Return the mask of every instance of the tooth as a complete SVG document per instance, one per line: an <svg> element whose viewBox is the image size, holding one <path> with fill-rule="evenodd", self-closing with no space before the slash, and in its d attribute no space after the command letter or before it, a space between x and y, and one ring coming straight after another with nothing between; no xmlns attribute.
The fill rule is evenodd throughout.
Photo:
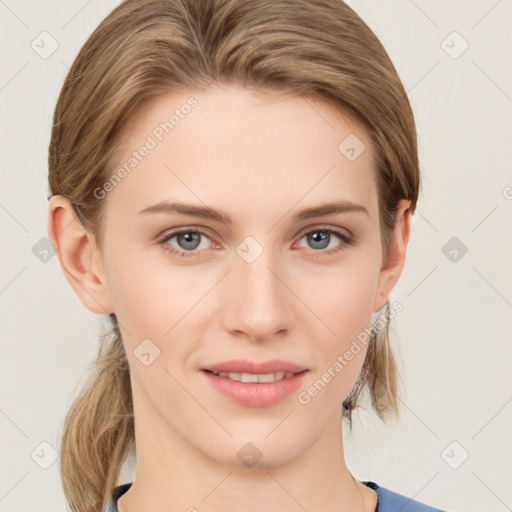
<svg viewBox="0 0 512 512"><path fill-rule="evenodd" d="M258 376L257 374L241 373L241 382L247 382L245 383L252 382L258 382Z"/></svg>
<svg viewBox="0 0 512 512"><path fill-rule="evenodd" d="M264 374L239 373L235 372L223 372L215 373L215 375L222 377L229 378L232 380L239 381L247 383L269 383L291 377L295 374L292 372L283 372L279 372Z"/></svg>

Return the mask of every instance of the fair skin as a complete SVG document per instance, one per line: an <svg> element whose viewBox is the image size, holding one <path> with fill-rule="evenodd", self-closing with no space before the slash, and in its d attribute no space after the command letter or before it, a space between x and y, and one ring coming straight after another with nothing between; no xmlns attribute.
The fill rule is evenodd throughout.
<svg viewBox="0 0 512 512"><path fill-rule="evenodd" d="M353 479L345 463L340 406L354 384L367 352L362 349L307 405L298 402L297 393L308 389L349 347L358 334L370 326L372 314L382 308L403 269L410 228L409 201L400 201L390 253L383 255L378 222L378 200L369 136L361 126L324 102L292 96L264 95L240 88L212 85L205 90L164 96L130 120L112 171L122 165L168 115L194 95L199 104L105 196L106 222L101 248L93 235L79 227L68 200L60 195L50 198L48 230L65 276L86 308L101 315L116 313L129 362L134 404L137 459L136 478L130 490L118 501L119 512L196 510L203 512L228 510L261 511L374 511L377 503L376 492ZM281 359L305 366L309 370L298 390L270 407L241 406L213 388L201 367L237 358L259 361ZM223 210L231 218L231 223L179 213L138 213L165 199ZM364 206L367 212L355 210L298 220L294 215L303 209L343 199ZM353 162L346 158L337 147L349 134L355 134L367 147ZM161 355L146 367L133 352L147 338L159 348ZM235 251L248 235L257 241L263 252L250 264ZM244 466L236 453L249 441L263 454L253 467ZM165 235L185 226L206 232L191 249L191 240L176 235L160 244ZM349 245L332 233L321 246L321 228L336 230L355 239ZM193 255L166 252L163 246Z"/></svg>

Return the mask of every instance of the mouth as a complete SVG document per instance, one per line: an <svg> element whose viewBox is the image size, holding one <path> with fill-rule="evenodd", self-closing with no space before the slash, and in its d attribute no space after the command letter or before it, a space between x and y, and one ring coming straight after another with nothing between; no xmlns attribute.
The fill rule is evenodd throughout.
<svg viewBox="0 0 512 512"><path fill-rule="evenodd" d="M200 369L213 388L222 395L241 405L252 407L267 407L275 404L289 396L301 385L303 378L309 369L293 363L279 360L266 361L261 363L244 360L233 360Z"/></svg>
<svg viewBox="0 0 512 512"><path fill-rule="evenodd" d="M233 374L267 376L273 374L278 374L278 379L282 378L286 375L299 373L307 369L307 367L284 360L271 360L260 362L242 359L237 359L209 365L201 369L217 374ZM282 373L285 375L280 375Z"/></svg>
<svg viewBox="0 0 512 512"><path fill-rule="evenodd" d="M270 373L260 374L247 373L235 372L214 372L210 370L203 370L219 377L225 377L232 380L241 382L246 383L269 383L282 380L287 379L295 375L303 372L285 372L283 371ZM305 372L306 370L302 370Z"/></svg>

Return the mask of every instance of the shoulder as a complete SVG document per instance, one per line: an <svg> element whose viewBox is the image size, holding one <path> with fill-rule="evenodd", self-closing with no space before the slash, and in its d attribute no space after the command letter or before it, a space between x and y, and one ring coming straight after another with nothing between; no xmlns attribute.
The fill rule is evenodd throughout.
<svg viewBox="0 0 512 512"><path fill-rule="evenodd" d="M378 504L375 512L446 512L439 509L431 507L422 503L402 495L380 486L374 482L368 481L363 483L377 492L378 498ZM118 512L117 506L117 502L120 496L126 492L131 487L132 482L116 486L104 512Z"/></svg>
<svg viewBox="0 0 512 512"><path fill-rule="evenodd" d="M127 491L131 486L133 482L122 484L115 487L111 496L103 512L118 512L117 503L119 497Z"/></svg>
<svg viewBox="0 0 512 512"><path fill-rule="evenodd" d="M402 495L380 486L374 482L368 481L363 483L377 492L378 498L378 502L376 512L446 512L439 509L431 507L406 496Z"/></svg>

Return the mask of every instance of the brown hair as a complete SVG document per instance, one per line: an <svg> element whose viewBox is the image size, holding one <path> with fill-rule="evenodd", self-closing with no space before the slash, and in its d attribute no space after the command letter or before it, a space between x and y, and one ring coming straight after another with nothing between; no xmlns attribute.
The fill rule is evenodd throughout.
<svg viewBox="0 0 512 512"><path fill-rule="evenodd" d="M95 235L100 246L104 219L103 202L95 197L94 190L103 185L113 171L110 163L129 120L144 106L164 94L201 88L212 82L318 97L358 120L367 131L375 149L375 168L379 202L379 217L383 254L388 252L399 199L411 200L411 214L415 211L420 185L416 132L412 110L397 72L384 48L372 31L350 7L338 0L125 0L100 23L80 50L65 80L56 105L49 149L49 183L51 195L60 194L69 198L80 223ZM116 318L111 314L112 332L102 337L93 373L73 402L64 422L61 449L61 473L65 495L73 512L97 511L105 505L115 487L122 464L134 446L134 417L128 364ZM386 326L371 336L362 370L351 392L344 402L344 416L349 419L364 391L368 391L373 408L383 420L388 412L398 414L396 365L389 344L389 299L386 303Z"/></svg>

